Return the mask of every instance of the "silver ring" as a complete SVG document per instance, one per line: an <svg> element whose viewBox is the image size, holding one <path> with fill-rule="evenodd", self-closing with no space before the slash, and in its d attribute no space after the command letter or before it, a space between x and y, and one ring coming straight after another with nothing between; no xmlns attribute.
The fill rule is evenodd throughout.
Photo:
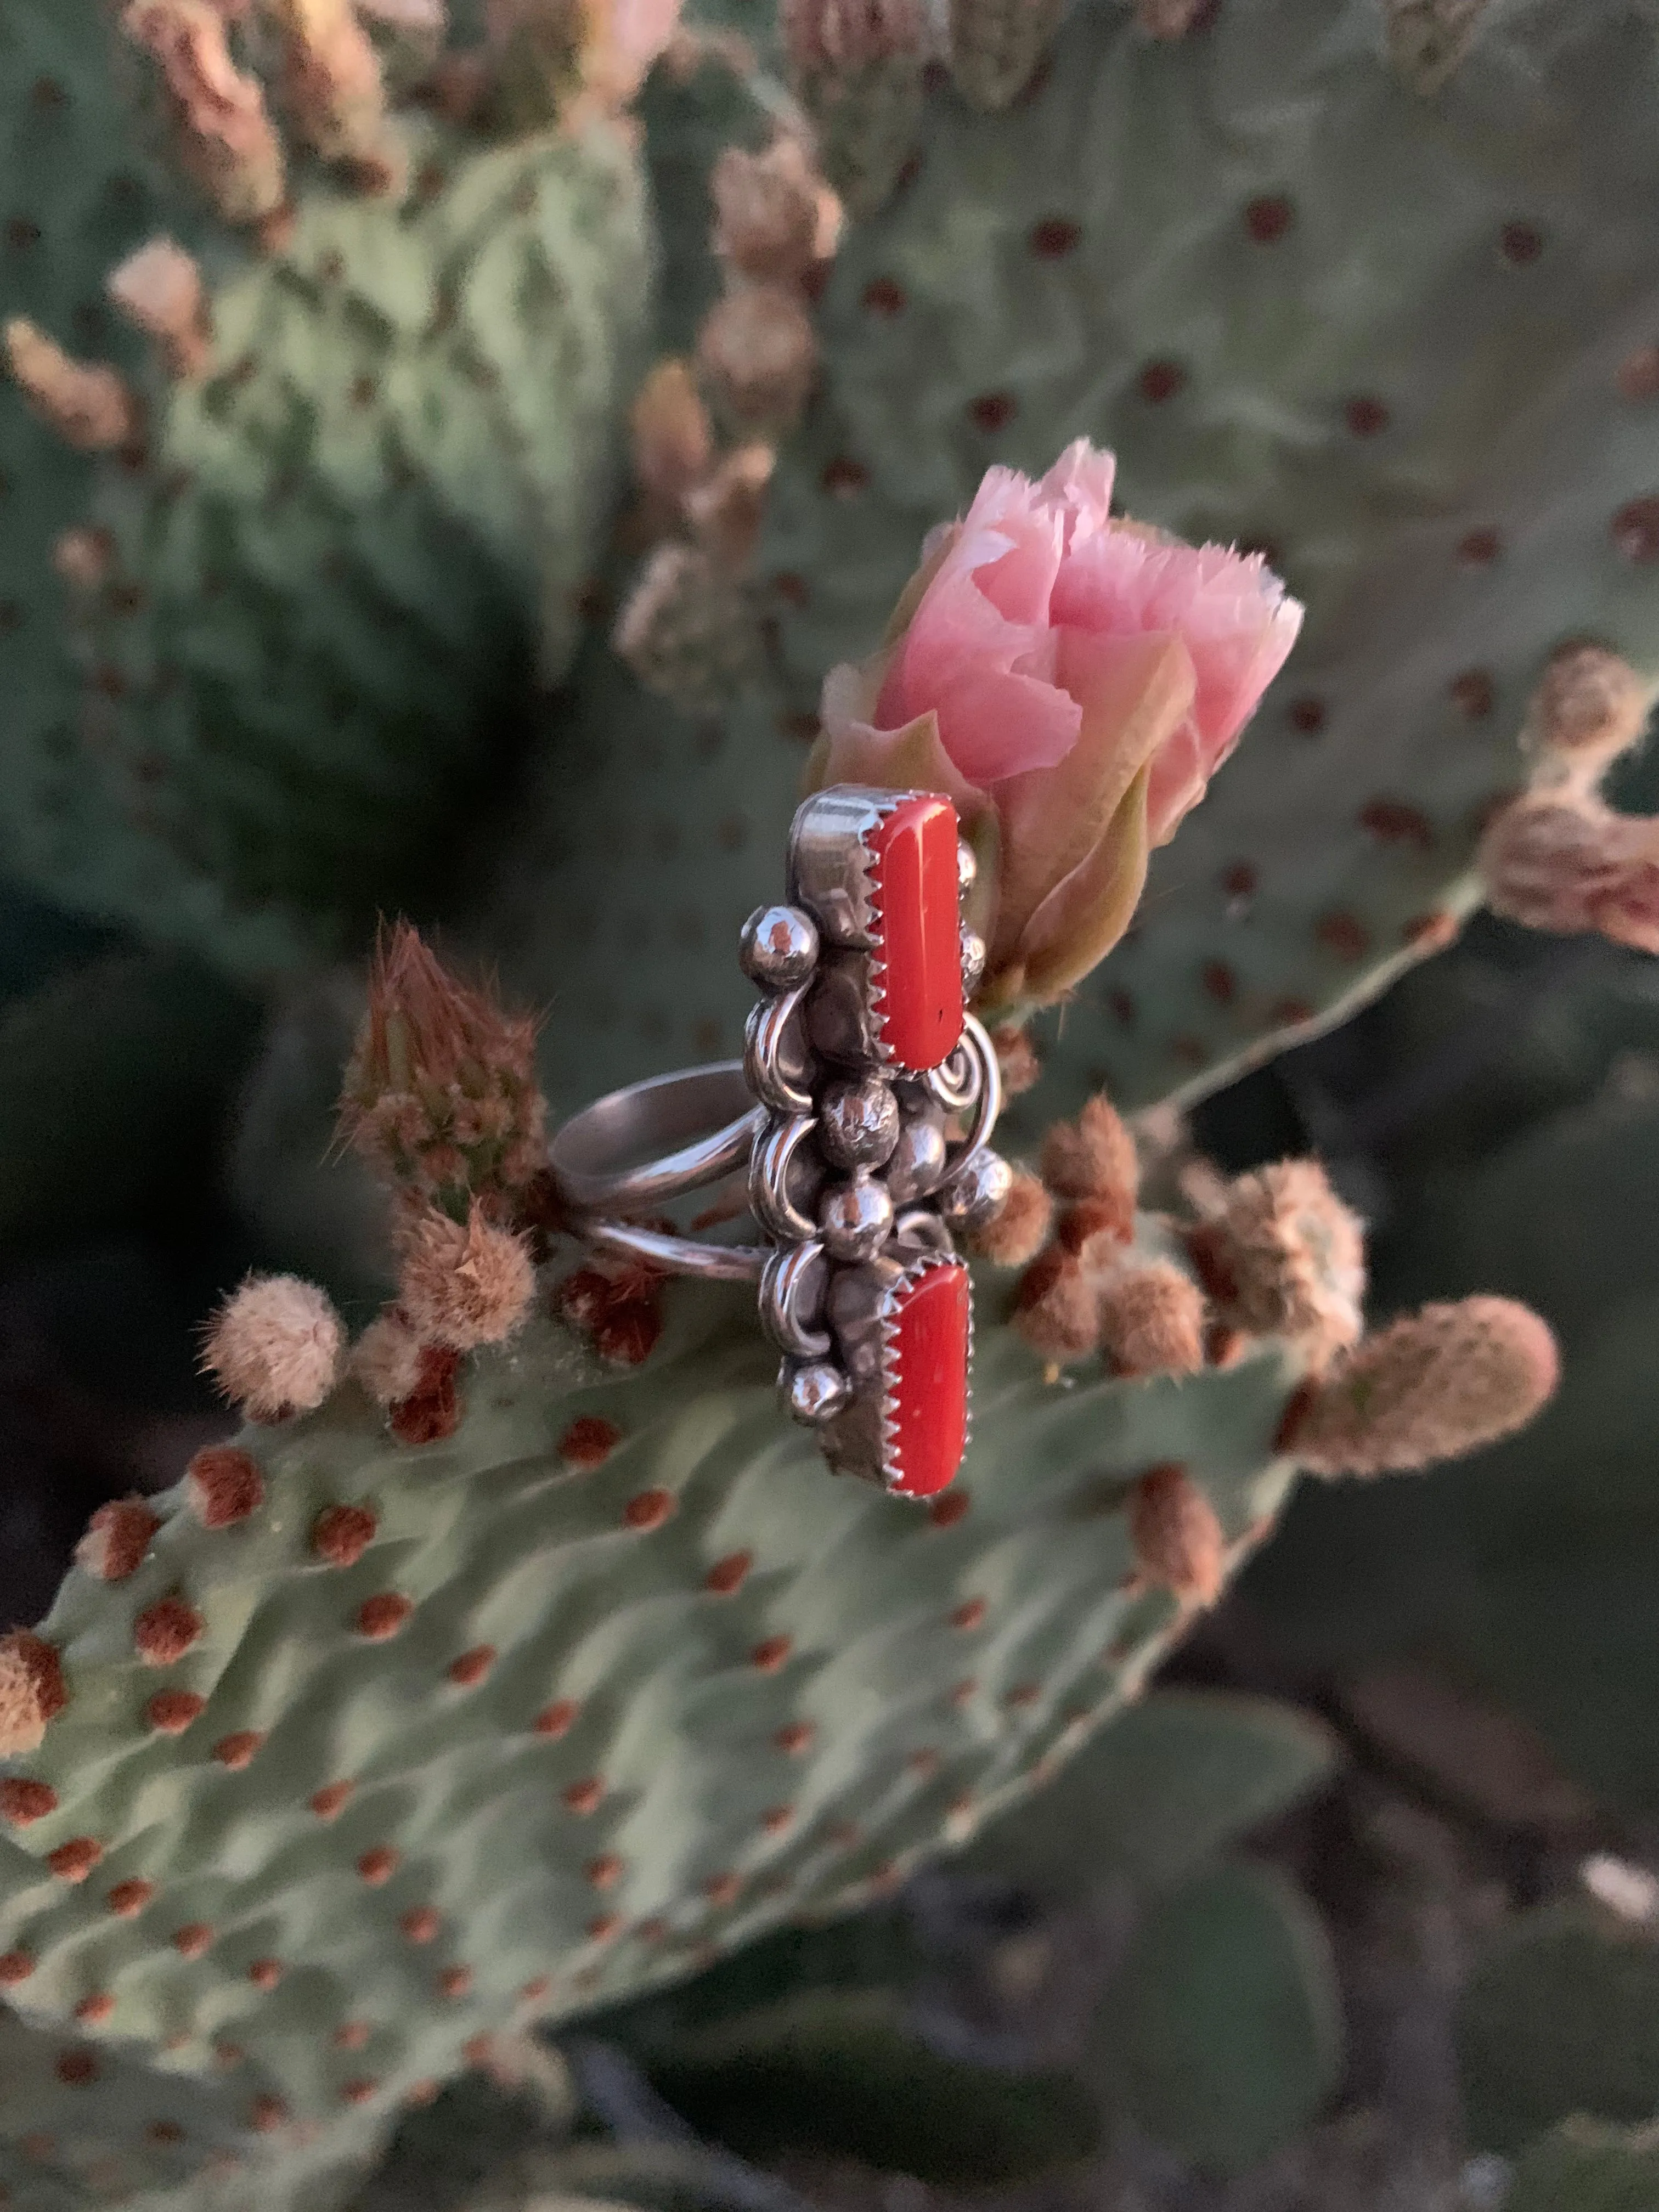
<svg viewBox="0 0 1659 2212"><path fill-rule="evenodd" d="M549 1147L554 1179L588 1243L683 1274L757 1283L760 1321L784 1355L779 1385L794 1416L815 1427L830 1464L909 1496L931 1496L953 1478L967 1445L971 1288L952 1233L990 1218L1007 1189L1011 1171L988 1147L1002 1100L996 1051L964 1002L982 954L959 914L974 866L949 800L937 794L840 786L814 795L798 811L789 840L787 902L759 909L744 927L740 957L763 994L747 1024L744 1059L659 1077L599 1099L564 1124ZM750 1211L766 1242L723 1244L630 1218L746 1170Z"/></svg>

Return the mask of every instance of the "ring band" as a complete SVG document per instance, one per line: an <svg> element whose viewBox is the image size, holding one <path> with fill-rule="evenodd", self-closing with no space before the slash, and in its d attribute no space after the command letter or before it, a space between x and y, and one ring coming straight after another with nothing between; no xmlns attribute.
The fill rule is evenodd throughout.
<svg viewBox="0 0 1659 2212"><path fill-rule="evenodd" d="M796 815L789 845L789 903L758 909L742 933L742 962L762 994L747 1024L744 1058L651 1079L599 1099L562 1125L549 1148L554 1179L588 1243L679 1273L757 1283L760 1320L785 1357L779 1382L793 1413L816 1428L830 1464L909 1496L931 1496L955 1476L969 1436L971 1293L952 1232L990 1218L1007 1191L1011 1171L988 1146L1002 1103L997 1054L965 1001L985 956L959 914L974 869L950 801L938 794L836 787L807 800ZM749 1208L767 1242L725 1245L629 1218L747 1168Z"/></svg>

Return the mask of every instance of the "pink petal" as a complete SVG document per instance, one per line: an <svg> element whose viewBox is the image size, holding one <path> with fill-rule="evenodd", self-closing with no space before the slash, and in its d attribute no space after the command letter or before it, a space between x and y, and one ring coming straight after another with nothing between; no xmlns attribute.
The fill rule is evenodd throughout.
<svg viewBox="0 0 1659 2212"><path fill-rule="evenodd" d="M1082 710L1078 702L1053 684L1027 674L969 669L935 697L941 739L952 763L973 784L983 787L1026 770L1051 767L1064 759L1076 743L1082 721Z"/></svg>
<svg viewBox="0 0 1659 2212"><path fill-rule="evenodd" d="M1039 491L1048 505L1058 509L1065 519L1065 543L1068 550L1091 536L1108 528L1115 465L1114 454L1094 448L1087 439L1079 439L1066 449L1042 479Z"/></svg>

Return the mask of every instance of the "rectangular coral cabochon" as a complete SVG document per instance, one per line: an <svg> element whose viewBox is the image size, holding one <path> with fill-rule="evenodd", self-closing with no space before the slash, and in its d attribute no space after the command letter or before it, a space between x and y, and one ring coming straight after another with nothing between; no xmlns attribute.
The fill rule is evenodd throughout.
<svg viewBox="0 0 1659 2212"><path fill-rule="evenodd" d="M954 1050L962 1035L963 1018L957 882L957 828L955 809L948 799L927 793L901 802L869 835L883 965L879 1024L882 1042L890 1058L907 1069L922 1071L939 1065Z"/></svg>
<svg viewBox="0 0 1659 2212"><path fill-rule="evenodd" d="M887 1340L884 1377L886 1409L891 1424L888 1477L890 1487L908 1496L926 1497L945 1489L960 1468L967 1437L971 1287L967 1269L960 1263L946 1262L930 1268L900 1290L894 1297Z"/></svg>

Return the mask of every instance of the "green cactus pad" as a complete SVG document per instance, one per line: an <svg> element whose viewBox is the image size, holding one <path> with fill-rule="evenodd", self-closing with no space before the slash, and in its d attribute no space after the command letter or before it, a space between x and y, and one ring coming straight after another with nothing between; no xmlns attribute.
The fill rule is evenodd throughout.
<svg viewBox="0 0 1659 2212"><path fill-rule="evenodd" d="M740 1293L672 1297L663 1343L642 1370L618 1374L545 1320L464 1375L465 1419L449 1442L401 1446L352 1386L313 1417L239 1440L261 1469L263 1500L233 1525L207 1528L185 1486L156 1503L161 1525L137 1572L112 1584L75 1571L40 1632L60 1650L69 1698L37 1753L11 1762L11 1811L57 1801L0 1844L0 1951L33 1964L8 1996L54 2050L144 2059L161 2093L203 2094L215 2122L160 2147L136 2130L121 2151L130 2185L158 2188L233 2130L258 2172L319 2130L311 2156L361 2157L410 2091L466 2067L489 2032L643 1990L781 1921L859 1905L1047 1775L1137 1687L1181 1617L1169 1592L1133 1587L1126 1498L1148 1466L1178 1459L1212 1499L1237 1554L1258 1538L1292 1478L1271 1443L1297 1364L1278 1348L1183 1382L1043 1382L1036 1359L992 1316L1007 1290L981 1285L976 1434L959 1485L930 1511L827 1474L811 1440L778 1411L770 1355ZM18 2189L34 2172L22 2137L47 2132L72 2148L86 2089L74 2079L27 2096L0 2088L0 2177ZM340 1504L368 1509L374 1536L349 1565L328 1565L313 1545L319 1515ZM177 1613L182 1600L200 1634L170 1665L137 1656Z"/></svg>

